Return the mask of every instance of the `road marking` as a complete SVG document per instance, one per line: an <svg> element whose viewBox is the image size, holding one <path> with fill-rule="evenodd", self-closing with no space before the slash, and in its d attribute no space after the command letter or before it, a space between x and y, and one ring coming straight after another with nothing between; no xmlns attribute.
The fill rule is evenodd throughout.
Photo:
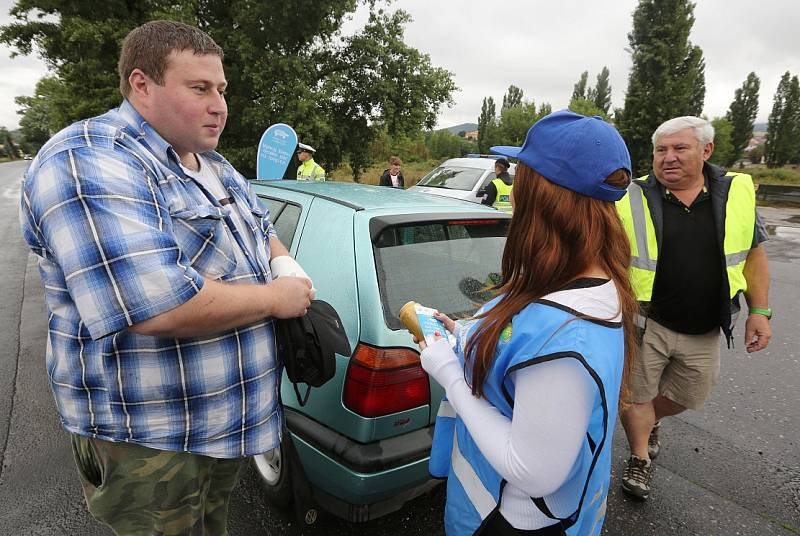
<svg viewBox="0 0 800 536"><path fill-rule="evenodd" d="M7 199L19 199L21 194L21 182L17 182L11 186L7 187L3 192L3 197Z"/></svg>

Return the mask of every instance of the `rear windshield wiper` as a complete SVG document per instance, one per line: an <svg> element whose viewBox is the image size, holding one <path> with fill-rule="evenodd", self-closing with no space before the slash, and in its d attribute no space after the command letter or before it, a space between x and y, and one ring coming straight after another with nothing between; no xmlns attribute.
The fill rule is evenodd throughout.
<svg viewBox="0 0 800 536"><path fill-rule="evenodd" d="M452 189L454 189L453 188L443 185L435 185L427 184L423 184L419 186L421 186L433 188Z"/></svg>

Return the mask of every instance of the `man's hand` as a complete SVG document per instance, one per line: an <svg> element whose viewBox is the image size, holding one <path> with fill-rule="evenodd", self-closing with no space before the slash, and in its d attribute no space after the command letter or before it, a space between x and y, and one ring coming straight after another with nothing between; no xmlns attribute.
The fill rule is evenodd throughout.
<svg viewBox="0 0 800 536"><path fill-rule="evenodd" d="M283 255L281 256L274 256L270 262L270 268L274 279L286 276L300 277L308 279L311 284L311 300L315 299L315 295L316 289L314 288L312 280L295 259L288 255Z"/></svg>
<svg viewBox="0 0 800 536"><path fill-rule="evenodd" d="M273 292L271 296L272 304L272 317L277 318L284 319L297 317L305 315L310 304L311 298L311 283L309 279L300 277L284 276L272 281L267 287Z"/></svg>
<svg viewBox="0 0 800 536"><path fill-rule="evenodd" d="M772 333L769 323L769 319L765 316L760 314L749 314L745 327L745 341L746 351L749 353L760 351L768 346Z"/></svg>

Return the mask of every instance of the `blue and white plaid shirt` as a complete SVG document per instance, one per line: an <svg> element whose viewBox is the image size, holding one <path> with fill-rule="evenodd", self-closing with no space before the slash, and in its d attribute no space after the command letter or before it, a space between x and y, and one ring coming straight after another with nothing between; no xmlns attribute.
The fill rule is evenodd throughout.
<svg viewBox="0 0 800 536"><path fill-rule="evenodd" d="M161 450L185 451L224 459L266 452L279 443L281 416L278 387L279 373L271 319L212 336L177 339L140 336L125 328L181 305L200 291L206 277L232 283L269 284L269 237L275 235L266 211L243 177L217 152L203 153L235 203L223 205L181 169L176 152L147 124L127 100L119 109L71 126L57 134L40 150L23 179L20 217L24 237L39 259L49 317L47 368L61 421L68 431L105 440L130 442ZM240 210L250 229L236 229L230 210ZM252 233L254 240L243 240L243 233Z"/></svg>

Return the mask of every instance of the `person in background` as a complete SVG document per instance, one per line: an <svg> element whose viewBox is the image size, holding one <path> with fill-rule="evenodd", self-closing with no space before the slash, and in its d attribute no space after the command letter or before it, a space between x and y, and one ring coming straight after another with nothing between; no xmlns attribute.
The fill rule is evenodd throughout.
<svg viewBox="0 0 800 536"><path fill-rule="evenodd" d="M384 186L402 189L404 188L404 178L401 169L402 162L400 158L396 156L392 156L389 160L390 167L384 171L379 180L379 186Z"/></svg>
<svg viewBox="0 0 800 536"><path fill-rule="evenodd" d="M64 128L44 145L23 178L20 212L22 233L38 260L48 314L47 371L62 424L68 432L89 512L119 535L169 534L226 535L229 498L251 456L276 448L281 440L282 412L279 396L280 363L275 352L274 319L303 316L310 303L312 283L304 277L277 277L276 260L288 261L293 272L305 275L276 236L267 211L246 180L215 150L227 119L222 49L203 31L174 21L151 21L131 31L124 40L118 66L123 102L119 108Z"/></svg>
<svg viewBox="0 0 800 536"><path fill-rule="evenodd" d="M300 163L297 169L297 174L296 179L306 181L325 181L325 170L314 161L313 154L317 151L309 145L298 143L297 155Z"/></svg>
<svg viewBox="0 0 800 536"><path fill-rule="evenodd" d="M652 461L659 453L661 446L659 435L661 419L681 413L687 409L701 410L718 379L720 368L719 334L721 329L730 347L734 322L739 311L739 295L743 293L749 307L745 327L744 343L747 352L757 352L767 347L772 332L769 323L772 313L768 305L769 271L765 249L761 244L768 236L756 212L754 187L750 175L726 171L707 162L714 149L714 129L707 120L686 115L666 121L653 134L653 170L649 175L633 181L626 196L616 204L632 247L631 280L644 315L639 320L643 333L639 360L633 370L631 407L621 415L631 452L622 477L622 490L643 501L649 497L653 470Z"/></svg>
<svg viewBox="0 0 800 536"><path fill-rule="evenodd" d="M430 461L431 475L448 478L444 525L448 536L480 534L597 535L602 529L610 477L612 439L619 400L636 347L635 315L638 308L628 275L630 248L613 202L624 196L631 174L630 155L619 133L609 123L563 110L544 117L530 128L523 147L492 147L494 152L519 159L512 197L514 208L502 261L500 295L485 304L472 320L455 322L437 312L436 316L456 337L455 351L444 337L427 346L420 341L422 367L445 389L446 397L439 407Z"/></svg>
<svg viewBox="0 0 800 536"><path fill-rule="evenodd" d="M495 164L495 171L496 177L484 188L485 194L481 203L488 206L492 206L499 210L506 212L512 212L511 202L510 201L513 181L508 172L511 163L505 158L501 157L496 159Z"/></svg>

